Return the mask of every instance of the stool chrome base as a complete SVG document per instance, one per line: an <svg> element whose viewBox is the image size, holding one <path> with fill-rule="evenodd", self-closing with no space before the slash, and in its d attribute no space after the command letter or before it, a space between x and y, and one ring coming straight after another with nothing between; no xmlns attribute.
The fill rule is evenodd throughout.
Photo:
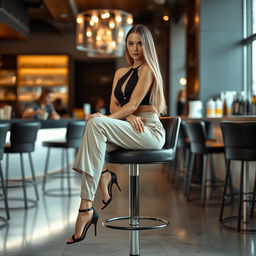
<svg viewBox="0 0 256 256"><path fill-rule="evenodd" d="M129 216L123 217L118 217L110 218L104 221L103 225L108 228L120 230L125 230L129 231L130 251L130 256L140 256L140 238L139 233L141 230L145 230L160 229L165 227L169 225L169 222L163 219L158 218L154 217L141 217L139 213L139 164L129 164L129 174L130 178L129 187ZM148 226L141 226L139 221L153 221L160 222L160 225ZM125 226L118 226L110 224L109 223L123 220L129 220L129 225Z"/></svg>

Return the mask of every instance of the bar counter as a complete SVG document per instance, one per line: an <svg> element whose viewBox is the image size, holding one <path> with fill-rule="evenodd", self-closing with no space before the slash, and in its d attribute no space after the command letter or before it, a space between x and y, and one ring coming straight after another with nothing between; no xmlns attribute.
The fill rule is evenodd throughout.
<svg viewBox="0 0 256 256"><path fill-rule="evenodd" d="M12 122L13 123L20 122L40 122L41 124L41 129L58 128L63 128L67 127L67 124L72 121L76 121L78 119L66 118L65 118L57 120L45 120L29 119L13 118L15 119L5 120L0 120L0 123L9 123L11 127ZM79 121L81 121L80 119Z"/></svg>
<svg viewBox="0 0 256 256"><path fill-rule="evenodd" d="M181 116L182 119L189 120L197 120L208 121L214 123L219 123L223 121L256 121L256 115L247 116L243 115L232 115L232 116L214 117L209 117L195 118L191 118L187 116Z"/></svg>
<svg viewBox="0 0 256 256"><path fill-rule="evenodd" d="M52 120L42 120L28 119L30 120L20 119L0 120L0 123L9 123L11 128L11 123L22 122L41 122L41 128L38 132L35 146L35 150L32 154L35 172L36 176L43 176L45 163L46 158L47 148L42 146L42 142L47 140L48 141L54 140L61 141L65 140L66 130L67 124L72 121L76 121L78 119L66 118L68 119ZM20 163L19 154L11 154L9 159L9 177L13 179L20 177ZM51 156L48 168L49 172L54 172L59 170L61 166L61 149L51 149ZM26 175L30 176L30 169L29 162L27 154L24 154L24 163L25 171ZM69 156L70 162L72 165L72 160L74 160L75 154L74 149L69 149ZM4 157L2 161L2 167L5 172L6 157L4 153ZM6 143L10 143L10 132L7 132Z"/></svg>

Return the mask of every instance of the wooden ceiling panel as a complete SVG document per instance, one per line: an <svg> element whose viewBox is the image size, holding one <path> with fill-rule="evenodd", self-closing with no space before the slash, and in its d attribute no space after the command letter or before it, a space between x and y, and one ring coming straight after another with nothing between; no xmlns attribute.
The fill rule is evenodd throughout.
<svg viewBox="0 0 256 256"><path fill-rule="evenodd" d="M147 10L151 1L147 0L75 0L78 8L80 12L90 9L98 9L105 8L118 9L133 13L144 12Z"/></svg>
<svg viewBox="0 0 256 256"><path fill-rule="evenodd" d="M72 22L73 17L67 1L59 0L51 1L53 0L43 0L44 3L47 7L51 15L55 21L63 22L67 22L68 24L71 20Z"/></svg>
<svg viewBox="0 0 256 256"><path fill-rule="evenodd" d="M0 23L0 39L25 39L27 38L16 30L12 28L11 27L4 24L5 23Z"/></svg>

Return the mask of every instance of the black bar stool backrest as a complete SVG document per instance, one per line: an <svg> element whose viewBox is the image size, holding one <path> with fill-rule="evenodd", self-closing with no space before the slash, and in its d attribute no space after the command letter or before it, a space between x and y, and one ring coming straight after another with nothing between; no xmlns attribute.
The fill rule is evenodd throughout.
<svg viewBox="0 0 256 256"><path fill-rule="evenodd" d="M206 134L205 123L202 121L196 121L188 120L186 123L186 130L189 138L190 144L190 149L192 153L201 154L205 153L204 152L205 146L205 142L207 138Z"/></svg>
<svg viewBox="0 0 256 256"><path fill-rule="evenodd" d="M85 127L85 122L81 121L76 121L72 122L69 122L67 128L66 137L67 145L70 147L74 147L78 148L80 146L81 140L81 139L83 136L84 131Z"/></svg>
<svg viewBox="0 0 256 256"><path fill-rule="evenodd" d="M165 118L161 119L161 121L166 132L166 140L164 145L163 148L170 149L176 149L178 140L178 136L177 135L179 132L180 125L181 119L177 117L171 117L169 118Z"/></svg>
<svg viewBox="0 0 256 256"><path fill-rule="evenodd" d="M182 148L186 147L186 146L188 142L186 140L187 134L186 129L185 125L186 127L186 124L184 120L182 120L180 126L179 134L178 138L178 142L177 146L178 148Z"/></svg>
<svg viewBox="0 0 256 256"><path fill-rule="evenodd" d="M9 124L0 124L0 160L4 159L3 158L4 148L5 147L6 135L9 129Z"/></svg>
<svg viewBox="0 0 256 256"><path fill-rule="evenodd" d="M18 123L13 123L11 127L11 135L10 137L12 152L22 153L25 152L33 152L38 130L40 129L41 125L39 122L20 122Z"/></svg>
<svg viewBox="0 0 256 256"><path fill-rule="evenodd" d="M252 161L256 160L256 122L252 121L253 122L226 122L221 122L221 127L223 138L225 149L225 156L227 160L237 160Z"/></svg>

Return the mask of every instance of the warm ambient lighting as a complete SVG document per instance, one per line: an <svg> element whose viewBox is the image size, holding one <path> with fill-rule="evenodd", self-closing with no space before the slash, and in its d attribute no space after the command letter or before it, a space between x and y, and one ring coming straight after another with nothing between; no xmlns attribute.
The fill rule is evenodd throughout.
<svg viewBox="0 0 256 256"><path fill-rule="evenodd" d="M124 11L118 10L112 10L96 9L94 10L89 10L78 14L77 19L77 29L76 34L77 44L76 48L82 51L86 51L89 57L121 57L124 52L124 36L128 31L133 23L133 18L131 14Z"/></svg>
<svg viewBox="0 0 256 256"><path fill-rule="evenodd" d="M187 83L187 82L186 78L181 78L180 81L181 86L182 85L186 85Z"/></svg>
<svg viewBox="0 0 256 256"><path fill-rule="evenodd" d="M164 21L169 21L169 16L168 15L164 15L163 18Z"/></svg>

